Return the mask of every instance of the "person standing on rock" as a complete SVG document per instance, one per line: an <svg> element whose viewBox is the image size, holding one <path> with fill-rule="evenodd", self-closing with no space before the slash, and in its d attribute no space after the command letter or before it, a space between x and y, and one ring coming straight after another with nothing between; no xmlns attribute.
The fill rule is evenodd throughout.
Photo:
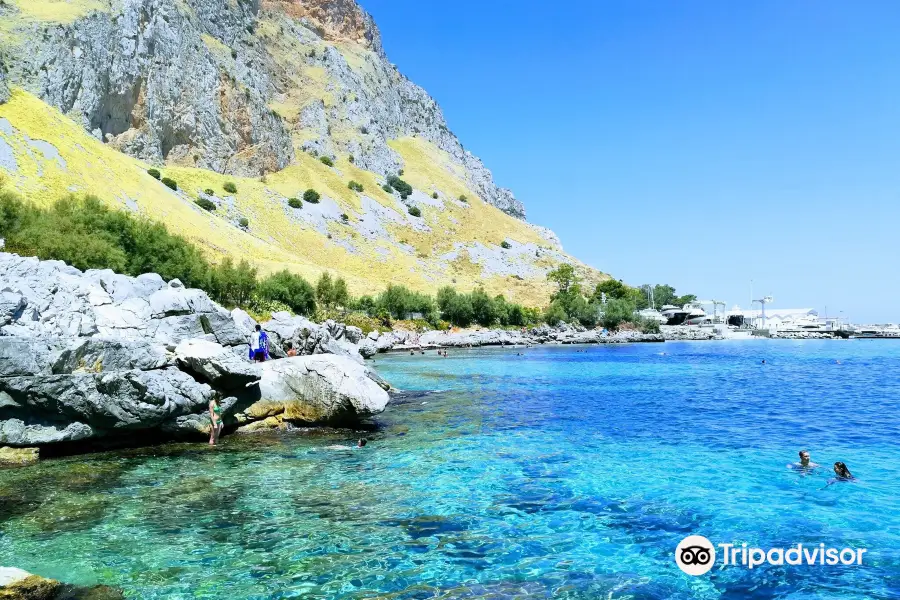
<svg viewBox="0 0 900 600"><path fill-rule="evenodd" d="M209 404L209 410L211 422L211 431L209 443L211 446L215 446L224 427L223 415L223 411L216 398L213 398Z"/></svg>
<svg viewBox="0 0 900 600"><path fill-rule="evenodd" d="M261 330L261 326L257 324L253 333L251 333L249 344L250 348L250 359L259 362L263 362L269 359L268 346L268 338L266 333Z"/></svg>

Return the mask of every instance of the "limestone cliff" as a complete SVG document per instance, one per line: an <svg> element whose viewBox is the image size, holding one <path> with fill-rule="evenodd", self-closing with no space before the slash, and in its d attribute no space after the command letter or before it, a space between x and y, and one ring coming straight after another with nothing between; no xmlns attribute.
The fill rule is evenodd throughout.
<svg viewBox="0 0 900 600"><path fill-rule="evenodd" d="M323 270L340 270L355 291L371 291L389 280L428 290L450 282L467 288L482 282L492 291L537 304L547 300L546 272L562 261L577 262L564 254L553 232L524 223L525 209L510 191L498 187L480 159L466 151L449 128L438 104L387 60L374 19L351 0L6 0L0 5L0 104L6 98L6 78L13 96L0 109L0 180L37 201L48 202L67 192L89 193L160 219L217 254L253 259L263 271L285 267L313 277ZM383 189L386 176L401 173L416 191L407 197ZM322 202L293 210L287 203L311 187L322 193ZM179 183L172 191L145 175L151 165ZM212 215L193 204L200 197L217 205ZM579 264L585 277L598 279L602 274ZM350 180L362 184L363 190L347 189Z"/></svg>

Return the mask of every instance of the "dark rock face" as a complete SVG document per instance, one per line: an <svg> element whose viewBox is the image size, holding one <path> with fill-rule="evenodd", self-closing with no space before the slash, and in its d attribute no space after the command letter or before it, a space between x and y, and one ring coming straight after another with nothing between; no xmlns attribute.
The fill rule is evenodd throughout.
<svg viewBox="0 0 900 600"><path fill-rule="evenodd" d="M230 55L217 54L218 44L211 44L209 35L233 45L249 44L253 53L258 45L249 33L256 15L248 3L211 0L191 0L195 10L190 14L180 11L174 3L162 0L125 0L115 14L96 12L65 26L46 24L27 51L17 54L11 64L13 80L65 113L79 118L87 130L123 151L155 164L174 163L251 177L284 168L294 158L290 138L280 118L265 105L271 93L265 72L233 64Z"/></svg>
<svg viewBox="0 0 900 600"><path fill-rule="evenodd" d="M0 104L4 103L10 98L10 93L7 82L6 67L4 62L3 55L0 53Z"/></svg>

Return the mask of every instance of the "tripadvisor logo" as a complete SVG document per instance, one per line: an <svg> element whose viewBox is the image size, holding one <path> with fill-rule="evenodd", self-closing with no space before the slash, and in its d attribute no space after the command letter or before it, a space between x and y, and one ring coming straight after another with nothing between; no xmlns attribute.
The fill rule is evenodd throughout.
<svg viewBox="0 0 900 600"><path fill-rule="evenodd" d="M739 566L751 569L765 564L776 565L862 565L862 558L867 549L839 548L827 547L823 543L816 546L793 545L789 548L774 548L768 549L723 543L715 545L703 536L692 535L683 539L677 546L675 552L675 562L683 572L693 576L700 576L711 570L716 561L716 546L722 551L722 566Z"/></svg>
<svg viewBox="0 0 900 600"><path fill-rule="evenodd" d="M697 535L692 535L683 539L678 545L675 552L676 563L683 572L693 576L698 576L707 573L713 566L715 562L715 547L707 538Z"/></svg>

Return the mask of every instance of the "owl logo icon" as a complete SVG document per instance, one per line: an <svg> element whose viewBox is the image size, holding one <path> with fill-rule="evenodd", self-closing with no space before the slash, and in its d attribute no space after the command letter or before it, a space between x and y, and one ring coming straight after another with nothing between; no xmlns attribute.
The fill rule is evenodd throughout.
<svg viewBox="0 0 900 600"><path fill-rule="evenodd" d="M675 557L676 563L681 570L687 574L694 576L699 576L708 572L713 566L715 562L715 547L707 538L697 535L692 535L683 539L676 548L675 553Z"/></svg>

